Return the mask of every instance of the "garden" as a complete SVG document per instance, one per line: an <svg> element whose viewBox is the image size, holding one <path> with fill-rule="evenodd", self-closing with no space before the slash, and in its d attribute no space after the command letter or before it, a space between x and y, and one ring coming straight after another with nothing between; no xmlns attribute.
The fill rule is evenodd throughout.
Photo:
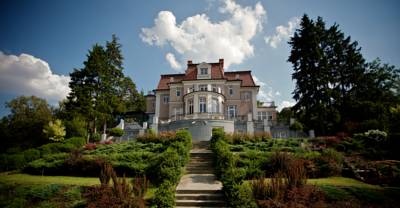
<svg viewBox="0 0 400 208"><path fill-rule="evenodd" d="M231 207L366 207L391 207L395 204L399 204L400 192L398 188L400 176L400 164L397 156L393 154L390 148L395 142L379 131L369 131L363 134L355 134L354 138L344 137L324 137L311 139L307 138L272 139L267 135L258 135L252 136L240 134L225 134L222 129L214 129L211 144L215 157L216 174L223 183L223 189Z"/></svg>
<svg viewBox="0 0 400 208"><path fill-rule="evenodd" d="M133 141L117 143L90 143L86 144L84 139L78 137L67 139L62 142L52 143L18 153L10 151L1 155L1 168L0 191L0 207L145 207L149 206L162 207L173 207L175 203L175 188L183 172L183 168L188 161L192 142L190 133L184 129L176 132L167 132L157 135L151 132Z"/></svg>

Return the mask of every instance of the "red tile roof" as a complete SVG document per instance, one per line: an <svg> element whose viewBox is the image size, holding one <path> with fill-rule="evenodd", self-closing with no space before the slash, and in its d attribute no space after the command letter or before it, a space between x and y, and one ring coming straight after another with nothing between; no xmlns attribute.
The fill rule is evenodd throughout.
<svg viewBox="0 0 400 208"><path fill-rule="evenodd" d="M254 81L251 75L251 71L246 71L224 72L223 65L223 59L220 59L218 63L211 63L211 79L225 79L229 81L242 81L240 86L247 87L255 87L257 86ZM188 65L187 69L184 74L169 74L161 75L161 77L156 90L165 90L169 89L168 83L175 83L180 82L184 80L197 80L197 65L199 64L194 64L190 61L188 61ZM173 79L170 78L173 77Z"/></svg>

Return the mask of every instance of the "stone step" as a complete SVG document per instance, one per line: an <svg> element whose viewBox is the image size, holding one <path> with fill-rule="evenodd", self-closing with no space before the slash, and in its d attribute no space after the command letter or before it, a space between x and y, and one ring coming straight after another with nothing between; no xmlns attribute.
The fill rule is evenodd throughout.
<svg viewBox="0 0 400 208"><path fill-rule="evenodd" d="M179 189L181 190L176 190L176 193L179 194L222 194L224 193L220 190L199 190L189 189L191 190L185 189Z"/></svg>
<svg viewBox="0 0 400 208"><path fill-rule="evenodd" d="M186 169L190 168L194 168L194 169L198 168L202 169L206 168L209 169L213 169L213 167L210 163L209 165L203 164L202 165L190 164L191 165L187 165L186 168Z"/></svg>
<svg viewBox="0 0 400 208"><path fill-rule="evenodd" d="M213 157L213 153L211 152L203 152L205 153L201 152L196 152L198 153L193 152L189 154L191 155L189 156L194 157Z"/></svg>
<svg viewBox="0 0 400 208"><path fill-rule="evenodd" d="M202 194L195 193L191 194L175 194L176 200L224 200L224 195L221 193L216 193L218 194L213 193L209 194Z"/></svg>
<svg viewBox="0 0 400 208"><path fill-rule="evenodd" d="M212 206L216 207L225 206L227 205L225 201L221 200L176 200L176 206Z"/></svg>
<svg viewBox="0 0 400 208"><path fill-rule="evenodd" d="M203 171L197 170L187 170L186 173L189 174L214 174L213 170L201 170Z"/></svg>

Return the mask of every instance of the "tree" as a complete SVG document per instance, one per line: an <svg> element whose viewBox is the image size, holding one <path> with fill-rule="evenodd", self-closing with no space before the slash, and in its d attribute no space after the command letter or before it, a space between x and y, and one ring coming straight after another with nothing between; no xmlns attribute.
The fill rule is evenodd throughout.
<svg viewBox="0 0 400 208"><path fill-rule="evenodd" d="M44 125L48 124L48 122L52 120L53 116L51 107L47 104L46 100L33 96L20 96L6 103L6 107L10 108L11 114L3 118L1 123L2 128L7 129L3 136L4 142L2 148L17 147L25 148L38 146L48 142L45 135L42 130Z"/></svg>
<svg viewBox="0 0 400 208"><path fill-rule="evenodd" d="M64 125L63 125L61 120L60 119L56 119L53 123L53 121L51 121L46 125L44 126L43 131L47 136L49 139L50 140L58 142L63 141L66 134Z"/></svg>
<svg viewBox="0 0 400 208"><path fill-rule="evenodd" d="M284 108L278 113L277 118L278 122L286 125L289 125L290 121L290 118L294 118L293 112L291 108L290 107L286 107Z"/></svg>
<svg viewBox="0 0 400 208"><path fill-rule="evenodd" d="M293 109L301 122L305 124L307 129L314 129L319 135L329 134L337 131L341 124L343 112L345 108L345 100L348 100L353 87L357 84L357 79L363 72L364 61L356 42L351 42L350 37L344 38L344 34L339 30L339 26L336 24L327 29L322 18L318 17L316 21L309 19L307 15L304 15L300 24L300 29L297 30L289 43L292 47L291 54L288 61L292 63L294 71L292 77L296 82L296 86L292 96L297 102Z"/></svg>
<svg viewBox="0 0 400 208"><path fill-rule="evenodd" d="M71 78L70 86L71 92L66 103L66 109L74 115L77 114L84 118L88 129L91 129L91 134L97 134L97 127L102 126L105 134L108 124L116 124L118 118L129 109L140 110L144 110L144 99L143 95L137 92L135 85L129 77L125 77L122 66L123 58L120 43L114 34L111 41L106 43L106 48L97 44L93 46L89 53L82 69L76 69L70 74Z"/></svg>
<svg viewBox="0 0 400 208"><path fill-rule="evenodd" d="M305 14L301 20L300 27L289 41L292 48L288 61L292 63L294 71L291 78L297 82L292 96L297 102L293 109L298 119L305 125L305 129L314 129L318 135L332 134L342 130L351 132L364 130L372 127L386 131L390 123L389 108L399 103L400 81L399 70L387 64L381 65L379 59L367 64L361 53L361 49L356 41L352 41L349 35L347 38L336 23L327 29L322 18L318 17L316 21L312 20Z"/></svg>

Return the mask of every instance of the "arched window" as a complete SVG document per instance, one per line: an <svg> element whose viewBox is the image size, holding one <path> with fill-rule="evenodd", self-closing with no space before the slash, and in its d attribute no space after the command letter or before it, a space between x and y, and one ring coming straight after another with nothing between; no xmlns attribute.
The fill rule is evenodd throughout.
<svg viewBox="0 0 400 208"><path fill-rule="evenodd" d="M199 103L200 113L204 113L208 111L206 109L207 105L206 102L206 98L204 97L200 97L199 99Z"/></svg>

